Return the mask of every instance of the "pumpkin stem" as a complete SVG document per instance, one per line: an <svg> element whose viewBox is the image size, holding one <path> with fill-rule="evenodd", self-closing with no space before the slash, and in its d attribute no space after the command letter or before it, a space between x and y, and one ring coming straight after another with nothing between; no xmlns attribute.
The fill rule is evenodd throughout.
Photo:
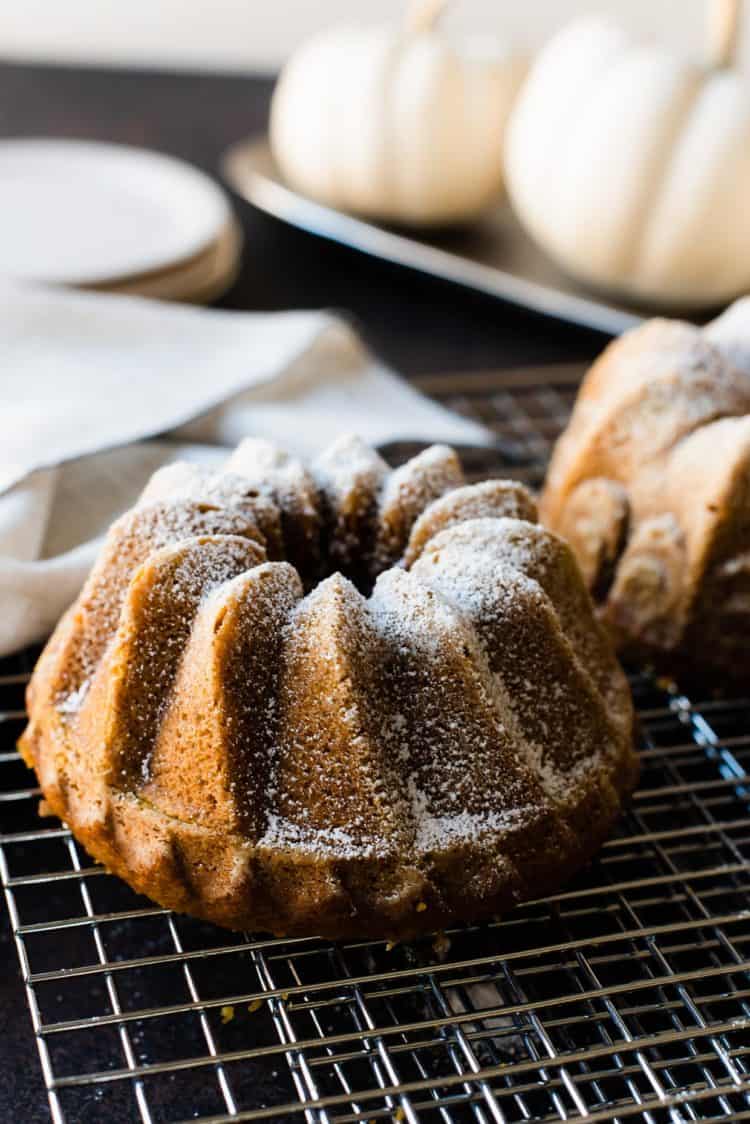
<svg viewBox="0 0 750 1124"><path fill-rule="evenodd" d="M733 63L738 41L741 10L741 0L709 0L708 13L708 61L711 68L720 69L730 67Z"/></svg>
<svg viewBox="0 0 750 1124"><path fill-rule="evenodd" d="M407 34L416 34L429 32L434 28L450 0L410 0L405 14L404 29Z"/></svg>

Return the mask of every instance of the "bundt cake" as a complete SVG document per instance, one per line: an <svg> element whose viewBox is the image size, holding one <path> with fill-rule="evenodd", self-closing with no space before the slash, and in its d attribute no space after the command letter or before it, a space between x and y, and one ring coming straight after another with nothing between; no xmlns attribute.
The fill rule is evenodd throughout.
<svg viewBox="0 0 750 1124"><path fill-rule="evenodd" d="M24 758L36 769L48 809L63 818L92 855L156 902L227 926L292 934L407 937L503 910L517 901L555 888L593 853L610 829L636 777L630 694L566 543L536 524L534 502L522 485L494 480L467 486L454 451L434 446L394 471L360 440L345 437L308 468L263 440L246 440L218 475L181 463L155 474L135 508L115 522L88 581L45 649L27 692L30 722L20 744Z"/></svg>
<svg viewBox="0 0 750 1124"><path fill-rule="evenodd" d="M556 446L539 506L543 523L566 538L573 547L588 586L622 653L687 676L705 675L747 683L750 672L750 647L746 641L750 619L750 301L744 300L705 330L683 322L656 319L611 343L583 380L570 423Z"/></svg>

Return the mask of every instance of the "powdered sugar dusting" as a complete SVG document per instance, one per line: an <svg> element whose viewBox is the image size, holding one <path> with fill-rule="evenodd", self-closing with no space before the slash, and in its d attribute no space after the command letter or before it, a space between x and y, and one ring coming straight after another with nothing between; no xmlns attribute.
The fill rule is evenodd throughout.
<svg viewBox="0 0 750 1124"><path fill-rule="evenodd" d="M319 485L335 505L340 505L355 491L361 489L374 496L388 473L387 463L369 446L356 435L344 435L337 440L317 458L312 467L313 474Z"/></svg>
<svg viewBox="0 0 750 1124"><path fill-rule="evenodd" d="M446 446L437 445L429 448L392 473L385 484L379 504L379 522L376 545L376 565L378 570L383 569L394 562L404 551L412 525L432 501L464 483L463 473L456 453Z"/></svg>
<svg viewBox="0 0 750 1124"><path fill-rule="evenodd" d="M519 548L519 529L514 521L475 524L478 539L486 548L473 553L466 549L466 538L472 524L454 528L433 540L412 570L415 576L443 595L467 617L480 638L492 673L496 703L508 722L511 714L516 727L516 739L531 769L554 804L570 802L589 771L622 751L622 742L610 725L604 701L579 661L557 618L556 610L540 583L523 570L539 571L546 533ZM548 550L555 545L547 538Z"/></svg>
<svg viewBox="0 0 750 1124"><path fill-rule="evenodd" d="M384 838L375 836L365 837L335 826L331 826L323 828L318 826L306 828L302 823L290 821L272 812L268 817L266 830L259 842L260 846L271 848L284 848L296 849L313 854L329 853L339 858L345 857L349 859L383 857L388 853Z"/></svg>
<svg viewBox="0 0 750 1124"><path fill-rule="evenodd" d="M361 584L369 568L376 531L376 510L378 497L389 472L388 466L379 455L356 436L346 436L339 439L314 462L312 471L320 491L320 503L324 524L324 537L326 541L323 553L327 557L329 568L336 567Z"/></svg>
<svg viewBox="0 0 750 1124"><path fill-rule="evenodd" d="M85 700L92 682L88 679L84 679L78 688L68 693L61 696L58 703L58 711L64 715L72 715L78 713Z"/></svg>
<svg viewBox="0 0 750 1124"><path fill-rule="evenodd" d="M200 534L224 534L253 538L255 529L242 514L210 504L176 499L168 499L138 506L115 522L110 529L101 554L81 592L73 618L71 635L64 651L55 693L58 703L78 691L84 681L93 679L98 666L116 631L124 598L134 574L153 552Z"/></svg>
<svg viewBox="0 0 750 1124"><path fill-rule="evenodd" d="M458 847L495 848L569 799L600 752L587 726L580 753L562 758L560 731L553 728L555 712L584 730L585 707L601 707L594 693L577 699L567 681L550 680L547 663L575 659L536 575L548 565L550 536L524 519L533 516L533 502L521 487L497 482L466 488L455 452L437 445L391 474L375 452L351 436L341 440L317 461L312 472L268 442L248 439L218 474L188 465L172 465L155 475L134 512L114 528L104 557L81 599L88 615L80 674L58 707L71 715L86 706L89 681L118 625L125 670L116 699L121 727L119 767L136 788L155 784L151 752L173 701L180 662L196 634L198 610L206 628L218 626L245 571L279 582L279 612L251 597L235 625L276 638L258 653L272 653L274 669L264 680L250 648L229 665L238 706L225 719L224 731L242 730L256 762L230 778L226 789L247 823L258 823L257 846L273 851L294 850L339 861L406 856L405 861L427 862ZM432 524L426 515L420 557L410 572L395 567L382 574L368 599L335 573L297 602L301 588L265 562L260 542L280 535L282 551L297 562L310 586L336 562L376 571L397 561L413 526L432 504ZM509 642L499 654L492 636L516 628L521 608L542 622L530 636L527 657ZM178 681L189 696L190 675Z"/></svg>
<svg viewBox="0 0 750 1124"><path fill-rule="evenodd" d="M369 608L390 655L384 666L383 689L390 717L382 735L404 772L419 846L439 849L453 846L458 839L476 843L483 833L501 833L513 829L517 808L543 807L543 795L523 758L523 740L510 711L497 704L485 659L470 625L453 606L405 573L393 571L379 578ZM502 777L499 787L493 779Z"/></svg>
<svg viewBox="0 0 750 1124"><path fill-rule="evenodd" d="M314 483L310 474L300 462L269 441L258 438L247 438L240 444L227 462L226 471L253 482L278 502L282 508L312 517L317 515Z"/></svg>
<svg viewBox="0 0 750 1124"><path fill-rule="evenodd" d="M442 530L474 519L510 517L535 523L537 517L536 506L530 492L522 485L512 481L488 480L481 483L452 489L428 505L413 526L403 561L407 567L411 565L429 540Z"/></svg>
<svg viewBox="0 0 750 1124"><path fill-rule="evenodd" d="M270 557L277 557L280 538L280 513L273 499L244 476L228 470L215 472L205 467L182 462L174 462L157 471L149 482L141 496L138 506L144 506L158 499L208 501L240 511L251 521L259 533L257 537L269 550Z"/></svg>

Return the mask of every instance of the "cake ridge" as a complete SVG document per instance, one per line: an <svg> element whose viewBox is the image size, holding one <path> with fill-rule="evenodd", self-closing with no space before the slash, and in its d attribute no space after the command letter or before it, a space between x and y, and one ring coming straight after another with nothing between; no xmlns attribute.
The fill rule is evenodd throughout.
<svg viewBox="0 0 750 1124"><path fill-rule="evenodd" d="M415 456L391 473L384 483L378 503L378 528L375 545L375 567L378 572L395 563L406 548L412 525L431 503L465 482L460 462L454 450L445 445L433 445Z"/></svg>
<svg viewBox="0 0 750 1124"><path fill-rule="evenodd" d="M617 754L618 730L590 673L556 618L553 602L538 580L525 571L523 560L507 537L519 521L500 519L487 522L467 523L438 533L411 571L420 579L451 601L471 623L483 649L500 709L515 722L518 744L540 777L545 794L560 808L575 802L576 785L587 771L604 768L606 752ZM500 548L499 555L489 551L467 555L460 540L473 531L491 536ZM579 754L575 754L568 738L557 739L558 730L576 728ZM539 690L539 679L553 671L551 686L542 694ZM604 797L610 799L616 794L608 792L603 776ZM533 550L526 555L527 566L537 553Z"/></svg>
<svg viewBox="0 0 750 1124"><path fill-rule="evenodd" d="M377 693L377 674L380 646L365 599L343 575L335 573L325 579L299 603L287 627L278 704L286 726L285 751L278 756L280 768L278 806L283 819L293 820L301 815L303 826L310 826L314 818L325 827L341 828L388 845L392 838L405 845L410 829L400 802L377 729L378 717L371 704ZM314 808L309 807L311 786L314 791Z"/></svg>
<svg viewBox="0 0 750 1124"><path fill-rule="evenodd" d="M297 573L287 562L260 562L219 585L201 601L152 759L150 783L140 794L169 814L244 833L256 842L265 830L267 803L278 740L276 705L279 661L285 622L304 593Z"/></svg>
<svg viewBox="0 0 750 1124"><path fill-rule="evenodd" d="M226 463L226 470L247 479L275 504L279 512L287 559L295 566L307 586L317 578L320 565L321 512L318 490L312 475L299 460L266 439L250 436L239 444Z"/></svg>
<svg viewBox="0 0 750 1124"><path fill-rule="evenodd" d="M255 542L258 528L239 513L200 501L160 499L135 507L112 524L99 557L92 569L77 600L63 616L40 659L28 691L28 709L32 717L31 732L33 736L33 713L37 706L53 705L64 718L75 719L88 693L93 676L118 626L121 608L133 573L156 549L178 543L193 534L207 533L241 535Z"/></svg>
<svg viewBox="0 0 750 1124"><path fill-rule="evenodd" d="M371 576L374 564L375 545L378 523L378 504L389 470L386 462L356 435L343 435L318 456L312 465L311 470L320 491L326 546L323 560L324 566L338 568L359 586L366 584Z"/></svg>
<svg viewBox="0 0 750 1124"><path fill-rule="evenodd" d="M150 780L151 752L170 701L172 688L202 600L212 591L250 567L266 559L261 545L236 535L191 537L152 552L133 575L122 607L117 630L98 673L108 677L106 707L108 720L101 749L109 757L107 779L115 789L130 784L138 788Z"/></svg>

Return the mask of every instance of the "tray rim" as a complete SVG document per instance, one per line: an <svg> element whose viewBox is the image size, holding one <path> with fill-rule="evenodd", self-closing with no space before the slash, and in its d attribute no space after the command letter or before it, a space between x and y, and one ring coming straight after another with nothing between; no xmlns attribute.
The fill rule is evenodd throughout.
<svg viewBox="0 0 750 1124"><path fill-rule="evenodd" d="M645 317L635 311L576 291L543 284L421 241L405 233L393 231L366 219L337 210L301 194L265 171L263 165L272 161L267 134L257 134L229 146L220 160L221 175L236 194L262 211L293 226L375 257L506 301L515 305L558 320L613 336L643 324Z"/></svg>

